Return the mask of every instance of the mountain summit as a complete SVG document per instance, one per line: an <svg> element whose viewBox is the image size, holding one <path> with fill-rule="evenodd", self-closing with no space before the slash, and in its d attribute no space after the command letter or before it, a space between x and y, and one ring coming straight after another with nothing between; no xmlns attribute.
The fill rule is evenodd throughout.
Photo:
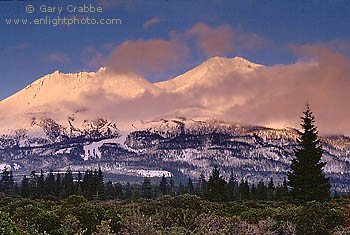
<svg viewBox="0 0 350 235"><path fill-rule="evenodd" d="M198 66L185 73L167 81L162 82L155 84L159 87L172 92L184 91L188 88L195 86L201 85L208 86L212 85L215 81L215 79L226 76L231 73L235 73L244 74L255 71L264 66L257 64L253 63L243 58L239 57L230 58L218 57L212 57L204 62Z"/></svg>
<svg viewBox="0 0 350 235"><path fill-rule="evenodd" d="M263 67L239 57L231 58L213 57L187 72L167 81L153 84L138 74L121 74L110 72L107 68L102 68L96 72L85 72L65 74L57 71L39 79L17 93L0 102L0 111L3 115L0 120L1 128L8 131L20 128L28 128L33 119L51 118L65 123L68 117L82 115L84 120L90 120L100 117L116 118L117 122L122 115L123 120L128 120L136 121L137 119L150 120L157 118L172 116L194 114L200 116L221 115L224 109L223 104L232 102L232 98L227 99L223 97L217 102L213 100L210 93L201 92L202 88L211 89L220 87L224 81L231 79L236 76L244 76ZM197 94L201 96L194 98ZM181 103L176 103L177 99Z"/></svg>

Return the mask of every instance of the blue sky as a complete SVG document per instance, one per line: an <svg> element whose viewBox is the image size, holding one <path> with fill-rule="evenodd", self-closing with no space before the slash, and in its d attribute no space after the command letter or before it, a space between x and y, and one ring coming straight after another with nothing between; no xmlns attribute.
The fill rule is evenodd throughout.
<svg viewBox="0 0 350 235"><path fill-rule="evenodd" d="M108 66L118 69L124 68L133 69L133 61L137 59L135 71L141 73L149 80L153 82L165 80L182 73L209 58L216 55L229 57L240 56L259 64L270 65L295 63L298 59L292 49L294 45L326 45L345 55L349 53L350 30L348 25L350 21L350 2L338 0L277 0L273 1L257 0L102 0L95 1L83 0L70 0L31 1L0 1L0 99L3 99L23 88L40 77L58 70L64 72L95 71L101 66ZM118 18L122 20L122 25L61 25L54 27L50 25L8 25L5 19L26 18L30 21L39 18L49 17L54 18L59 14L39 12L42 5L63 7L64 11L60 16L70 18L75 16L80 19L87 17L101 19ZM102 6L104 13L68 13L65 8L70 5L78 7L83 5ZM36 8L34 13L28 15L25 11L27 5L32 5Z"/></svg>

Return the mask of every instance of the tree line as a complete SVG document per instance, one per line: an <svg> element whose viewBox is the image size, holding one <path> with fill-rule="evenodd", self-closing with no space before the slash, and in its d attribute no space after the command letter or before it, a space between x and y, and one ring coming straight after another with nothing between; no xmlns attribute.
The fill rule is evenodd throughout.
<svg viewBox="0 0 350 235"><path fill-rule="evenodd" d="M287 198L288 189L286 180L280 185L275 185L272 178L267 186L262 180L256 185L250 184L242 179L239 183L232 171L228 182L220 174L220 169L215 165L207 181L202 173L197 184L193 183L190 177L186 184L180 183L176 186L172 177L167 178L163 175L159 184L152 184L150 177L145 177L141 185L136 182L131 185L128 181L124 186L120 183L114 183L110 181L104 184L104 177L101 168L97 170L88 170L83 174L80 172L74 177L71 169L64 173L57 172L55 175L51 169L46 177L42 169L39 174L34 171L28 176L23 177L21 185L14 183L12 171L4 169L1 175L0 186L0 191L7 195L11 195L18 194L26 198L37 199L41 199L47 196L53 196L59 199L65 199L72 195L81 195L90 200L113 200L138 199L142 198L149 199L154 199L166 195L172 196L186 194L196 195L208 200L213 201L256 200L283 200Z"/></svg>
<svg viewBox="0 0 350 235"><path fill-rule="evenodd" d="M266 186L262 180L256 185L251 185L242 179L238 182L232 171L228 183L220 173L220 170L216 165L207 181L202 173L196 186L189 177L186 185L181 183L175 188L174 179L170 176L169 183L164 174L159 184L152 185L150 178L146 177L141 186L136 182L131 186L129 182L125 185L109 182L105 185L102 169L86 171L84 175L80 172L74 180L71 169L63 174L59 172L54 176L52 169L46 178L42 170L39 175L33 171L29 177L24 176L20 189L14 182L12 172L5 169L2 173L0 184L0 191L6 194L16 193L29 198L42 198L46 196L54 196L59 199L66 198L73 194L82 195L89 200L132 199L144 198L149 199L153 199L163 195L168 195L195 194L210 201L257 200L284 200L288 198L298 203L302 203L313 200L322 201L326 201L330 199L330 187L329 178L325 177L323 170L326 163L321 161L323 150L318 137L318 131L314 124L315 120L308 104L307 109L304 113L301 124L303 131L299 131L298 145L294 151L295 157L291 163L290 170L287 175L289 180L284 179L283 185L275 185L272 178Z"/></svg>

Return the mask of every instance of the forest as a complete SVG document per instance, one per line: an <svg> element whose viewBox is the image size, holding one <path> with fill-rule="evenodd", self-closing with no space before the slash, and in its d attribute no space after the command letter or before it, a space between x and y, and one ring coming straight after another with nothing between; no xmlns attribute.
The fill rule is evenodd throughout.
<svg viewBox="0 0 350 235"><path fill-rule="evenodd" d="M350 234L350 202L349 195L338 195L336 191L331 195L331 186L322 169L327 163L321 161L323 151L318 138L313 115L308 106L302 118L303 132L299 133L298 147L294 150L295 158L291 160L290 170L282 185L275 185L272 177L267 185L262 181L255 185L242 178L239 183L233 171L227 181L215 165L209 177L202 174L195 184L190 177L185 185L181 181L177 186L173 177L167 178L163 175L159 183L154 184L149 177L145 177L141 185L136 182L132 185L128 182L124 184L109 181L105 183L101 168L74 175L71 170L55 173L51 170L47 173L42 170L38 173L33 171L29 176L24 176L20 185L14 182L13 173L5 168L1 174L0 187L0 234L144 234L301 234Z"/></svg>

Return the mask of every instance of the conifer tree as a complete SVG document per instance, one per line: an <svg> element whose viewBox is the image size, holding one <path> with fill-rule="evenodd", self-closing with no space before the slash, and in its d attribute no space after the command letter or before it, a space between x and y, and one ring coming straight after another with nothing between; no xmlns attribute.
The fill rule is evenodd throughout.
<svg viewBox="0 0 350 235"><path fill-rule="evenodd" d="M180 182L178 188L178 195L181 195L185 193L185 188L182 182Z"/></svg>
<svg viewBox="0 0 350 235"><path fill-rule="evenodd" d="M50 195L54 195L55 193L55 177L53 173L53 170L51 169L48 176L45 181L46 187L45 186L46 190L46 194Z"/></svg>
<svg viewBox="0 0 350 235"><path fill-rule="evenodd" d="M169 192L171 196L172 194L172 197L175 193L175 188L173 176L172 175L169 181Z"/></svg>
<svg viewBox="0 0 350 235"><path fill-rule="evenodd" d="M60 171L58 170L57 174L56 175L56 184L55 191L56 197L61 198L62 192L62 184Z"/></svg>
<svg viewBox="0 0 350 235"><path fill-rule="evenodd" d="M139 187L139 185L137 181L135 181L133 188L133 193L132 198L137 200L138 199L142 198L141 197Z"/></svg>
<svg viewBox="0 0 350 235"><path fill-rule="evenodd" d="M236 177L234 175L233 171L231 171L229 180L228 185L228 196L230 201L237 200L239 199L239 195L238 184Z"/></svg>
<svg viewBox="0 0 350 235"><path fill-rule="evenodd" d="M191 179L189 176L188 181L188 182L185 190L187 194L193 194L194 192L194 187Z"/></svg>
<svg viewBox="0 0 350 235"><path fill-rule="evenodd" d="M282 200L286 200L288 197L289 190L288 189L288 184L286 178L284 178L283 184L281 189L282 191Z"/></svg>
<svg viewBox="0 0 350 235"><path fill-rule="evenodd" d="M227 191L226 182L224 178L220 175L220 171L217 166L214 166L214 167L208 181L207 188L206 198L209 200L214 201L227 201L228 199L228 195Z"/></svg>
<svg viewBox="0 0 350 235"><path fill-rule="evenodd" d="M148 199L152 199L153 197L152 185L149 177L146 177L145 176L144 181L142 185L142 197Z"/></svg>
<svg viewBox="0 0 350 235"><path fill-rule="evenodd" d="M76 184L75 189L76 187L75 192L79 195L83 195L83 177L80 171L79 171L77 176L76 179Z"/></svg>
<svg viewBox="0 0 350 235"><path fill-rule="evenodd" d="M299 130L299 138L297 139L298 147L294 150L295 156L291 164L291 170L288 174L288 184L291 188L290 195L292 200L298 203L302 203L313 200L322 201L330 200L330 187L329 178L324 176L323 169L326 164L325 162L321 162L323 151L322 146L318 137L318 132L316 126L314 125L315 119L310 109L309 105L308 105L303 117L301 117L302 121L301 125L303 130L301 133Z"/></svg>
<svg viewBox="0 0 350 235"><path fill-rule="evenodd" d="M166 180L164 173L161 180L161 181L159 185L160 190L163 195L166 195L167 193L168 186L167 179Z"/></svg>
<svg viewBox="0 0 350 235"><path fill-rule="evenodd" d="M117 182L114 186L115 190L115 194L113 195L115 195L115 199L122 199L123 197L123 188L121 183Z"/></svg>
<svg viewBox="0 0 350 235"><path fill-rule="evenodd" d="M63 193L65 198L68 198L69 196L74 194L74 189L75 189L73 181L73 177L71 169L68 169L64 176L62 183L63 187Z"/></svg>
<svg viewBox="0 0 350 235"><path fill-rule="evenodd" d="M274 200L275 198L275 188L272 176L270 179L269 185L268 183L267 194L267 199L270 200Z"/></svg>
<svg viewBox="0 0 350 235"><path fill-rule="evenodd" d="M256 200L257 200L257 193L256 188L254 183L251 188L251 194L250 192L251 198L249 199Z"/></svg>
<svg viewBox="0 0 350 235"><path fill-rule="evenodd" d="M132 194L131 187L129 182L127 182L126 186L125 195L125 199L132 199Z"/></svg>
<svg viewBox="0 0 350 235"><path fill-rule="evenodd" d="M30 189L29 179L25 176L24 176L22 181L21 190L21 196L25 198L29 198L31 193L31 187Z"/></svg>
<svg viewBox="0 0 350 235"><path fill-rule="evenodd" d="M105 198L105 194L104 181L103 173L100 167L97 174L97 188L96 186L97 199L102 200L106 199Z"/></svg>
<svg viewBox="0 0 350 235"><path fill-rule="evenodd" d="M42 169L41 168L40 175L38 178L38 192L39 198L42 198L45 194L46 190L45 189L45 179L44 174Z"/></svg>
<svg viewBox="0 0 350 235"><path fill-rule="evenodd" d="M260 200L266 200L267 198L267 190L265 185L263 181L261 181L263 180L259 181L257 188L257 199Z"/></svg>
<svg viewBox="0 0 350 235"><path fill-rule="evenodd" d="M115 199L116 196L115 189L112 182L110 181L109 180L106 184L106 199L108 200Z"/></svg>
<svg viewBox="0 0 350 235"><path fill-rule="evenodd" d="M206 183L205 177L203 173L201 173L198 184L197 183L196 190L196 195L201 196L199 197L203 197L206 193L207 181Z"/></svg>

